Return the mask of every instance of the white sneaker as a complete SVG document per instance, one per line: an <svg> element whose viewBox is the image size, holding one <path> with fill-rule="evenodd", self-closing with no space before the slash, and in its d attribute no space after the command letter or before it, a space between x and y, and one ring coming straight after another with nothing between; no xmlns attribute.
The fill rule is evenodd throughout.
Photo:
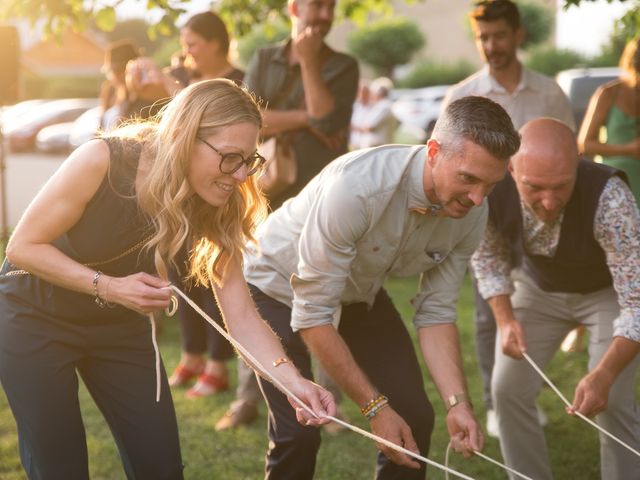
<svg viewBox="0 0 640 480"><path fill-rule="evenodd" d="M544 411L542 409L539 404L536 404L537 413L538 419L540 426L545 427L548 423L548 418Z"/></svg>
<svg viewBox="0 0 640 480"><path fill-rule="evenodd" d="M492 408L491 410L487 410L487 420L486 429L488 435L494 438L499 438L499 432L496 413Z"/></svg>

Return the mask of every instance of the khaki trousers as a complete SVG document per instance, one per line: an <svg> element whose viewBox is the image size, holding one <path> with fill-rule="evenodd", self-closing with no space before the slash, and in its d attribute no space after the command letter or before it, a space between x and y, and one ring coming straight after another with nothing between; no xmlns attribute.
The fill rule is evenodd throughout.
<svg viewBox="0 0 640 480"><path fill-rule="evenodd" d="M613 323L619 312L616 292L610 288L587 294L545 292L538 287L533 280L520 271L515 271L513 277L516 290L511 299L515 315L523 327L529 355L543 370L550 361L568 332L580 324L585 325L589 332L589 370L595 366L606 350L612 339ZM538 421L535 401L544 381L526 360L516 360L502 354L499 338L496 342L496 358L492 382L492 394L498 420L502 453L507 465L537 480L550 480L552 476L544 432ZM640 357L637 357L620 375L610 391L607 410L596 417L597 423L635 449L640 451L640 412L635 402L635 383ZM606 480L629 480L640 479L640 458L604 435L600 434L601 479ZM551 445L551 448L571 450L571 444ZM584 423L585 435L594 429ZM571 400L574 392L566 391L565 395ZM559 398L558 408L565 408Z"/></svg>

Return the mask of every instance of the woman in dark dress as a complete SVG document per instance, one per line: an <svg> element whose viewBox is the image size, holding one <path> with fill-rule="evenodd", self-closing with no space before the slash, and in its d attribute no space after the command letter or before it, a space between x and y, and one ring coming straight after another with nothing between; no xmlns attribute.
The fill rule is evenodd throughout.
<svg viewBox="0 0 640 480"><path fill-rule="evenodd" d="M336 412L331 394L302 378L286 357L276 337L261 320L250 297L241 270L242 248L266 210L253 174L260 170L261 158L255 153L262 119L252 96L228 80L211 80L187 87L163 110L159 120L120 128L102 139L89 142L73 152L29 206L10 239L0 279L0 379L17 423L22 463L30 479L79 479L88 477L87 446L77 395L79 374L111 428L128 478L155 479L182 478L182 465L175 414L164 369L160 374L161 395L156 402L156 360L148 315L169 305L171 296L167 274L185 241L198 247L189 264L189 276L211 285L232 335L251 352L257 360L319 414ZM298 409L300 422L326 423Z"/></svg>

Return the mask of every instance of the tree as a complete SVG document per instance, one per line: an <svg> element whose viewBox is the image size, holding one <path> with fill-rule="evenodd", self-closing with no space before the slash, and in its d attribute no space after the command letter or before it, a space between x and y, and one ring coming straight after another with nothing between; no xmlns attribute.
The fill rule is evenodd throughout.
<svg viewBox="0 0 640 480"><path fill-rule="evenodd" d="M290 28L289 24L280 19L274 22L265 22L257 26L249 33L238 39L238 56L239 64L246 67L257 49L279 42L287 38L290 33Z"/></svg>
<svg viewBox="0 0 640 480"><path fill-rule="evenodd" d="M116 8L124 0L3 0L0 4L0 22L16 18L28 19L32 24L42 20L46 34L55 34L70 26L77 30L82 30L94 22L102 31L112 31L117 23ZM250 32L256 25L279 17L288 20L286 8L287 0L218 0L218 10L227 23L234 37L240 37ZM149 28L149 35L154 39L158 34L170 35L176 31L176 22L179 16L185 12L184 6L191 0L146 0L147 10L159 10L163 13L161 19ZM386 0L341 0L338 5L338 17L350 19L362 25L370 12L391 14L392 10L391 4ZM408 3L425 0L404 0Z"/></svg>
<svg viewBox="0 0 640 480"><path fill-rule="evenodd" d="M129 39L134 45L142 50L146 55L152 55L158 48L158 43L151 40L148 35L149 24L145 20L138 18L134 18L118 22L112 30L106 33L106 36L109 41L115 41L123 39Z"/></svg>
<svg viewBox="0 0 640 480"><path fill-rule="evenodd" d="M364 63L372 67L377 73L388 77L392 76L393 70L396 66L408 63L412 56L424 46L426 40L416 24L405 19L396 18L392 19L382 19L355 31L348 37L347 49L357 58Z"/></svg>
<svg viewBox="0 0 640 480"><path fill-rule="evenodd" d="M551 9L538 3L534 3L530 1L518 2L518 7L520 14L522 24L525 30L525 39L521 47L524 50L526 50L544 43L548 40L551 34L554 17Z"/></svg>
<svg viewBox="0 0 640 480"><path fill-rule="evenodd" d="M115 9L124 0L1 0L0 5L0 21L16 18L28 19L33 23L42 20L47 33L61 32L64 27L71 26L80 31L95 20L99 28L105 31L113 30L116 23ZM240 37L252 30L255 25L278 17L286 18L286 0L218 0L219 10L227 22L234 37ZM364 25L370 13L392 14L392 4L387 0L339 0L338 5L338 17L352 19L357 25ZM149 28L149 33L154 39L157 34L170 34L175 32L177 19L184 11L184 6L191 0L146 0L146 5L149 10L158 9L163 12L161 20ZM564 7L578 6L583 2L591 2L597 0L563 0ZM640 27L640 9L635 9L629 21ZM640 0L608 0L609 3L618 2L636 2ZM407 3L429 0L403 0Z"/></svg>

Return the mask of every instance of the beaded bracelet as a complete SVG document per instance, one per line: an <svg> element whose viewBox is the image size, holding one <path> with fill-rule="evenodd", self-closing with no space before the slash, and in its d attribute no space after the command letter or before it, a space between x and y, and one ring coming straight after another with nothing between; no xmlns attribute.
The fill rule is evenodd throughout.
<svg viewBox="0 0 640 480"><path fill-rule="evenodd" d="M378 394L378 395L368 402L365 406L361 408L361 412L365 417L369 418L368 415L377 405L384 403L388 403L388 398L382 394Z"/></svg>
<svg viewBox="0 0 640 480"><path fill-rule="evenodd" d="M105 308L107 306L107 302L102 298L100 296L98 290L98 281L103 272L99 271L96 271L93 278L92 282L94 294L94 300L97 305L101 308Z"/></svg>
<svg viewBox="0 0 640 480"><path fill-rule="evenodd" d="M378 412L390 405L389 404L389 400L384 400L374 405L365 415L365 417L369 420L370 420L376 416Z"/></svg>

